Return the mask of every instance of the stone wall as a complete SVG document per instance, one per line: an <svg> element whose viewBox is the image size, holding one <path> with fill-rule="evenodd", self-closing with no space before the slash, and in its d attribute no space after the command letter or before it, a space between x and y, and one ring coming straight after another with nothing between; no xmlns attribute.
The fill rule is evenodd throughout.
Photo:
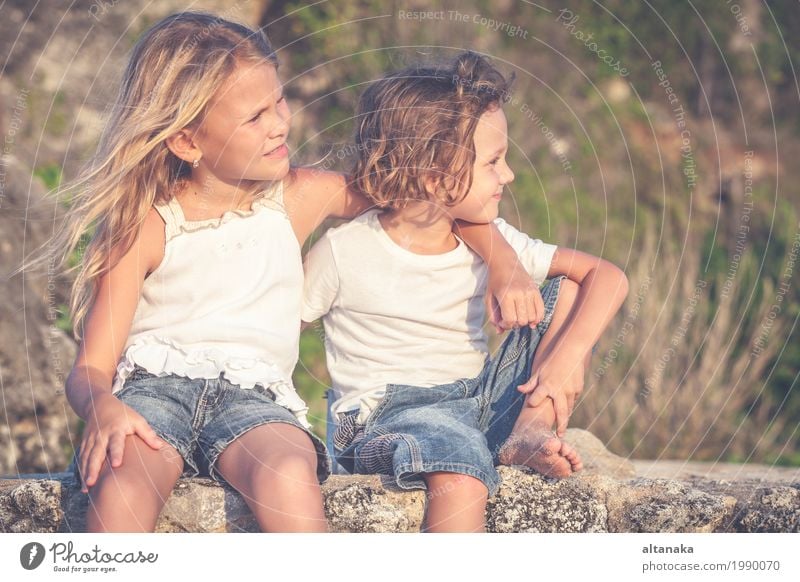
<svg viewBox="0 0 800 582"><path fill-rule="evenodd" d="M489 532L800 532L800 470L775 470L767 467L743 466L738 478L730 479L731 466L722 466L729 474L722 478L688 473L672 470L675 478L657 478L641 475L654 473L653 463L633 463L609 453L596 438L586 431L570 429L566 437L582 454L586 469L563 481L544 478L523 468L501 467L502 486L486 507ZM414 532L420 529L425 503L424 491L398 491L374 476L334 476L323 485L325 508L332 532ZM0 532L84 532L87 499L70 473L48 475L27 476L0 481ZM157 532L248 532L259 531L246 503L235 491L204 478L181 479L165 505L157 525ZM769 472L770 482L756 475Z"/></svg>

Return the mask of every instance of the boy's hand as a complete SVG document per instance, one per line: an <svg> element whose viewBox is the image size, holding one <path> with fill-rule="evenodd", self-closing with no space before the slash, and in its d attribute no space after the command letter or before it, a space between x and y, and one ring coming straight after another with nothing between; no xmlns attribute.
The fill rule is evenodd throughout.
<svg viewBox="0 0 800 582"><path fill-rule="evenodd" d="M138 434L151 448L159 450L165 443L155 432L141 415L126 405L109 392L95 399L92 413L87 420L83 434L78 462L81 478L81 491L88 494L88 488L96 483L102 465L107 455L112 467L119 467L122 463L126 435Z"/></svg>
<svg viewBox="0 0 800 582"><path fill-rule="evenodd" d="M498 335L508 329L529 325L534 328L544 317L544 305L541 293L533 280L518 262L506 269L490 269L487 290L485 298L487 312Z"/></svg>
<svg viewBox="0 0 800 582"><path fill-rule="evenodd" d="M565 432L577 398L583 389L585 372L584 359L577 359L566 356L563 352L555 352L549 357L543 360L528 382L518 387L519 392L528 393L526 406L536 407L549 397L553 400L557 427L556 432L559 437L563 437Z"/></svg>

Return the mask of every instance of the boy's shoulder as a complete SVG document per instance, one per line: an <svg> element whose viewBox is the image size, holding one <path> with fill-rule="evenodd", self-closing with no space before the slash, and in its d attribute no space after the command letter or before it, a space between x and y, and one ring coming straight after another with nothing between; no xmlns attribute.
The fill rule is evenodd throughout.
<svg viewBox="0 0 800 582"><path fill-rule="evenodd" d="M348 221L340 225L328 229L322 236L332 243L341 243L356 239L359 239L365 236L370 236L374 229L373 227L375 218L379 210L377 209L371 209Z"/></svg>

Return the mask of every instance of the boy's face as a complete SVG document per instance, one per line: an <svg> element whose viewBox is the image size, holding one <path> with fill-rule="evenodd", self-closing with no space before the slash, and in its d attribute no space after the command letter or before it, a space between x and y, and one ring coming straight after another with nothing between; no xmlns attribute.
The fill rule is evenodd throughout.
<svg viewBox="0 0 800 582"><path fill-rule="evenodd" d="M289 170L289 153L285 143L288 136L291 115L275 67L269 64L242 63L236 69L229 80L212 101L196 139L202 149L204 161L216 177L223 181L235 183L241 180L281 180Z"/></svg>
<svg viewBox="0 0 800 582"><path fill-rule="evenodd" d="M498 215L498 207L504 186L514 180L514 175L504 159L508 149L506 116L499 106L484 113L479 120L474 135L476 157L473 169L472 185L464 200L449 210L454 218L476 223L485 223L493 221Z"/></svg>

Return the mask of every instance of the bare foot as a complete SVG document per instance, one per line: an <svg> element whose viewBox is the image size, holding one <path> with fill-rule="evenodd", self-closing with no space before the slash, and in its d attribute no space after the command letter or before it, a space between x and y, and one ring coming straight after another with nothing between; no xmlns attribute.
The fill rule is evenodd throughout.
<svg viewBox="0 0 800 582"><path fill-rule="evenodd" d="M498 456L501 463L505 465L525 465L545 476L562 479L583 468L582 462L578 453L573 447L558 437L549 427L541 425L529 425L522 433L512 433L500 449Z"/></svg>

